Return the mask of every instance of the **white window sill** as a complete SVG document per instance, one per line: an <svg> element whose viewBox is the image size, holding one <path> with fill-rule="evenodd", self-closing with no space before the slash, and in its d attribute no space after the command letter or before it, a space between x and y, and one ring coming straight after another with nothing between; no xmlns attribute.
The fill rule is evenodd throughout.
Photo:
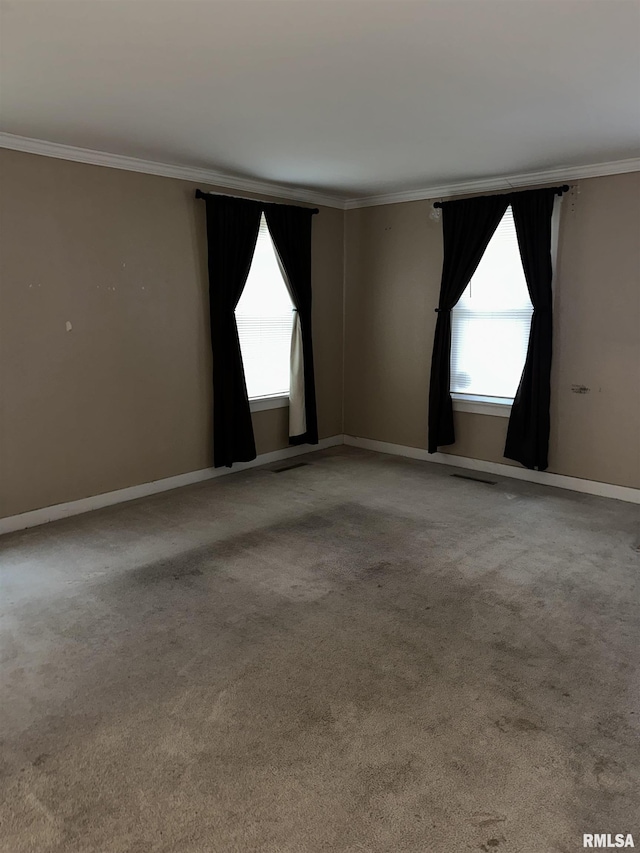
<svg viewBox="0 0 640 853"><path fill-rule="evenodd" d="M288 395L281 395L277 396L254 398L249 400L251 412L261 411L279 408L284 408L289 406L289 399Z"/></svg>
<svg viewBox="0 0 640 853"><path fill-rule="evenodd" d="M511 413L512 400L508 398L498 398L467 394L452 393L453 410L457 411L489 415L509 418Z"/></svg>

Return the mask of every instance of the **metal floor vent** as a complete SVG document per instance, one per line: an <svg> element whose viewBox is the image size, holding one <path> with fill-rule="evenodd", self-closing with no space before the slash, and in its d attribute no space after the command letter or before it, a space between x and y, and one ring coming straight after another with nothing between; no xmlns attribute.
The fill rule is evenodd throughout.
<svg viewBox="0 0 640 853"><path fill-rule="evenodd" d="M483 478L466 475L456 473L451 475L453 477L478 482L489 485L496 485L497 481L488 480Z"/></svg>
<svg viewBox="0 0 640 853"><path fill-rule="evenodd" d="M273 473L281 473L306 466L310 463L306 462L299 462L290 465L275 469L272 469Z"/></svg>

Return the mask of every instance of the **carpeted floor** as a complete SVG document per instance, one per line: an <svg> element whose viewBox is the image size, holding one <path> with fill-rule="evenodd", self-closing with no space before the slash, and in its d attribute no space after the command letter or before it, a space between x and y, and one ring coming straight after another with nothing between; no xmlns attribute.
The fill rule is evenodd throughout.
<svg viewBox="0 0 640 853"><path fill-rule="evenodd" d="M453 469L344 448L304 456L307 465L284 471L254 470L5 537L0 542L2 569L2 791L0 849L5 853L234 853L357 853L455 853L468 850L504 853L576 853L585 832L631 832L640 847L639 572L635 506L501 479L494 486L452 477Z"/></svg>

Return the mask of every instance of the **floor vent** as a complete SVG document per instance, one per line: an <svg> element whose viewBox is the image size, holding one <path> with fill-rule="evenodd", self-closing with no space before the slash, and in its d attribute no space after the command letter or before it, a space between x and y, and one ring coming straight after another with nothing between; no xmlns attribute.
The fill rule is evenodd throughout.
<svg viewBox="0 0 640 853"><path fill-rule="evenodd" d="M306 462L299 462L293 464L275 469L271 469L273 473L281 473L306 466L310 463Z"/></svg>
<svg viewBox="0 0 640 853"><path fill-rule="evenodd" d="M453 477L477 482L489 485L496 485L498 481L494 481L478 477L466 475L456 473L451 475Z"/></svg>

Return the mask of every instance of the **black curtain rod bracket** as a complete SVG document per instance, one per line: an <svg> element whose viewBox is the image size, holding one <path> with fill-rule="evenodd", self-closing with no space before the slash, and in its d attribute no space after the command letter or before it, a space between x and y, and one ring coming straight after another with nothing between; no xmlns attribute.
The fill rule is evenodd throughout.
<svg viewBox="0 0 640 853"><path fill-rule="evenodd" d="M567 184L550 189L554 189L556 195L561 196L572 188ZM433 203L433 208L442 208L446 202L437 201ZM507 196L518 194L521 192L527 192L530 190L521 190L511 193L501 193L497 195L509 195ZM478 196L481 197L488 197L486 196Z"/></svg>

